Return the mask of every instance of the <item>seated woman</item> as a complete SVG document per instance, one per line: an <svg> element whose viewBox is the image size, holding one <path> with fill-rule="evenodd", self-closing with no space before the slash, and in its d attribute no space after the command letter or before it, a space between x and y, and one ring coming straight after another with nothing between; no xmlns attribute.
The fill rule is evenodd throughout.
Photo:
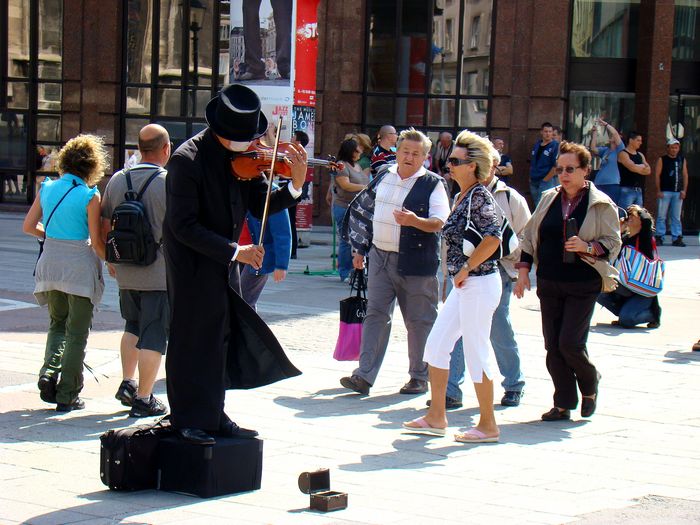
<svg viewBox="0 0 700 525"><path fill-rule="evenodd" d="M646 297L636 293L623 286L619 286L615 291L608 293L601 293L596 301L620 318L612 323L627 328L632 328L640 324L647 323L647 328L658 328L660 325L661 309L659 305L658 297ZM655 251L653 218L647 210L637 205L630 205L627 209L627 219L622 222L622 226L626 231L622 237L623 245L629 245L634 247L647 257L653 260Z"/></svg>

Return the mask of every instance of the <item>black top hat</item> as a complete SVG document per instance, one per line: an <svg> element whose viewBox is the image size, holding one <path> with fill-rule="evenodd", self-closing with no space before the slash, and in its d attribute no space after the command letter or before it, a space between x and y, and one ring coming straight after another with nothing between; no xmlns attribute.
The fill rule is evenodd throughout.
<svg viewBox="0 0 700 525"><path fill-rule="evenodd" d="M241 84L234 84L224 87L206 106L206 120L210 128L218 135L224 139L243 142L250 141L263 135L268 127L267 119L261 111L260 99L254 91Z"/></svg>

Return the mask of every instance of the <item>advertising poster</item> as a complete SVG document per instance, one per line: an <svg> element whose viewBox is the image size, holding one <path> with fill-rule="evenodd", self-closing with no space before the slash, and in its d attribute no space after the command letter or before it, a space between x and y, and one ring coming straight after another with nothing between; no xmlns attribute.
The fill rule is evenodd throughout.
<svg viewBox="0 0 700 525"><path fill-rule="evenodd" d="M262 109L271 125L277 126L278 118L282 116L281 141L291 141L293 131L301 130L307 133L310 141L306 148L309 157L313 157L316 92L317 28L317 11L319 0L231 0L230 5L229 82L244 84L254 90L261 99ZM297 207L297 228L302 231L312 228L312 199L313 169L306 174L309 187L304 190L301 203Z"/></svg>

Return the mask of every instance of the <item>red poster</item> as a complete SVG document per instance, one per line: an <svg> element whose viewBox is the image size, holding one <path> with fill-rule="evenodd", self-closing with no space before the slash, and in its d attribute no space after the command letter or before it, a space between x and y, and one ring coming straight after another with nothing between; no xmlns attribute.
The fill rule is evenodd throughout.
<svg viewBox="0 0 700 525"><path fill-rule="evenodd" d="M317 17L317 11L319 0L300 0L296 1L295 52L294 91L294 105L315 107L316 99L316 65L318 48Z"/></svg>

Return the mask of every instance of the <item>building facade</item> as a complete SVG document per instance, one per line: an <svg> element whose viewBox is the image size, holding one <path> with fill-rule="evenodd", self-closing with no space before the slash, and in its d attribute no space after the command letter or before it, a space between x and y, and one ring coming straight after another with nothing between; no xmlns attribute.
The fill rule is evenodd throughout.
<svg viewBox="0 0 700 525"><path fill-rule="evenodd" d="M684 209L684 226L691 231L700 230L700 0L347 0L340 2L321 0L318 10L318 52L315 156L335 153L344 135L355 130L373 134L383 124L422 129L435 139L441 130L455 133L466 128L505 140L516 170L511 183L527 194L528 154L544 120L562 127L566 138L588 144L595 119L602 116L625 134L635 129L646 138L642 150L652 163L663 153L666 139L678 136L690 168L689 194ZM134 151L137 130L150 121L166 125L176 145L203 128L205 104L230 77L244 53L244 41L234 1L203 0L0 0L0 172L3 182L0 198L4 203L30 204L40 180L55 173L55 153L64 141L82 131L103 135L112 152L112 168L118 169ZM317 172L313 209L316 223L330 222L324 197L329 174ZM275 22L271 16L262 23L263 48L274 54ZM653 180L649 178L644 196L649 208L656 207Z"/></svg>

